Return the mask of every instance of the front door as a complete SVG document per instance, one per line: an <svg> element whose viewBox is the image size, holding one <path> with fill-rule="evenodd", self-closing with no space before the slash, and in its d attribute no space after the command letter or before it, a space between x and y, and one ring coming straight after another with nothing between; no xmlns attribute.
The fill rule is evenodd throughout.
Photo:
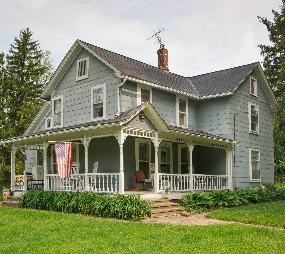
<svg viewBox="0 0 285 254"><path fill-rule="evenodd" d="M140 139L136 139L136 163L136 171L142 170L144 172L146 181L150 181L151 179L150 167L151 159L151 142L148 140Z"/></svg>

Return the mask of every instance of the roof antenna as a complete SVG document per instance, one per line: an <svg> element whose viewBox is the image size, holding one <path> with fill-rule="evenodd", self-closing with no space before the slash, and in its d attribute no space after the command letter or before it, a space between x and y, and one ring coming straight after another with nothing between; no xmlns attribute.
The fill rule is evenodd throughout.
<svg viewBox="0 0 285 254"><path fill-rule="evenodd" d="M151 40L149 39L155 38L160 47L160 48L164 48L165 45L164 44L160 35L161 33L162 32L166 30L164 28L160 28L157 32L153 32L155 33L151 35L147 40Z"/></svg>

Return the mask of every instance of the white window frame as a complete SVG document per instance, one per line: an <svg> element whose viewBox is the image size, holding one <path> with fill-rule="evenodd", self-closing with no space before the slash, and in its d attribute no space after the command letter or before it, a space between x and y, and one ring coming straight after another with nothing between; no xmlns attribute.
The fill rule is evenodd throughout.
<svg viewBox="0 0 285 254"><path fill-rule="evenodd" d="M52 117L46 117L45 120L45 129L47 130L51 129L53 125L52 121ZM50 121L50 127L48 127L48 121Z"/></svg>
<svg viewBox="0 0 285 254"><path fill-rule="evenodd" d="M257 86L258 88L257 79L255 77L251 76L250 77L250 94L253 96L257 97L258 96L257 93ZM254 89L254 93L251 92L251 86L253 81L255 81Z"/></svg>
<svg viewBox="0 0 285 254"><path fill-rule="evenodd" d="M182 148L186 148L188 152L187 154L187 158L188 162L187 161L188 169L189 172L189 149L187 145L185 144L178 144L178 171L180 175L181 173L181 150Z"/></svg>
<svg viewBox="0 0 285 254"><path fill-rule="evenodd" d="M76 81L78 81L88 78L89 70L89 57L87 57L77 60L76 76ZM79 65L81 61L82 62L85 61L86 61L86 74L81 76L78 76Z"/></svg>
<svg viewBox="0 0 285 254"><path fill-rule="evenodd" d="M261 157L260 153L260 149L250 148L249 149L249 168L250 182L261 182L261 163L260 159ZM256 151L259 152L259 164L260 178L258 179L253 179L252 176L252 168L251 153L252 151Z"/></svg>
<svg viewBox="0 0 285 254"><path fill-rule="evenodd" d="M177 94L176 99L176 124L178 127L187 128L188 128L188 99L187 97L179 96ZM185 100L186 102L186 125L182 126L179 125L179 100Z"/></svg>
<svg viewBox="0 0 285 254"><path fill-rule="evenodd" d="M170 172L172 175L173 171L173 156L172 143L170 142L163 141L160 143L159 150L159 157L158 155L159 163L159 172L161 172L161 149L163 146L171 148L170 149Z"/></svg>
<svg viewBox="0 0 285 254"><path fill-rule="evenodd" d="M148 182L152 181L151 180L151 162L152 164L151 155L151 141L146 139L140 138L136 138L135 141L135 155L136 167L136 171L139 171L139 144L148 144L149 150L149 179L145 179L147 183Z"/></svg>
<svg viewBox="0 0 285 254"><path fill-rule="evenodd" d="M250 102L248 104L248 111L249 127L249 133L259 135L259 124L260 120L259 107L258 105ZM257 107L258 118L257 127L257 131L255 131L251 130L251 107L252 105Z"/></svg>
<svg viewBox="0 0 285 254"><path fill-rule="evenodd" d="M152 88L150 87L144 86L137 84L137 106L138 106L142 103L141 100L141 89L149 90L150 92L150 103L152 103Z"/></svg>
<svg viewBox="0 0 285 254"><path fill-rule="evenodd" d="M63 127L63 118L64 120L63 115L63 95L61 95L59 96L54 97L51 99L52 103L52 126L51 124L52 128L58 127L59 128ZM61 99L61 123L60 125L56 125L55 127L54 122L54 101L58 100Z"/></svg>
<svg viewBox="0 0 285 254"><path fill-rule="evenodd" d="M106 84L102 84L98 85L91 87L91 121L97 120L101 120L106 118ZM94 118L93 115L94 111L93 113L93 91L99 88L103 88L103 115L102 117L98 117Z"/></svg>

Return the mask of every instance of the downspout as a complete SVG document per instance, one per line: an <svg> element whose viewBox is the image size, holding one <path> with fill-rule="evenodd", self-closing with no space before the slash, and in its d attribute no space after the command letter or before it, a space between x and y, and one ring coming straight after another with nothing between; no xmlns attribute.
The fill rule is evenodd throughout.
<svg viewBox="0 0 285 254"><path fill-rule="evenodd" d="M127 79L125 77L118 87L118 91L117 96L118 99L117 104L118 110L116 116L119 116L121 112L121 102L120 104L121 98L121 88L125 83Z"/></svg>

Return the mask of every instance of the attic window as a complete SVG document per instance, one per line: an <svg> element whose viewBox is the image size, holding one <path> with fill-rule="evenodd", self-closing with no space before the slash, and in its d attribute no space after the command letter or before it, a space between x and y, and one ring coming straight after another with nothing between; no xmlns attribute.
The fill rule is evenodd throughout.
<svg viewBox="0 0 285 254"><path fill-rule="evenodd" d="M137 90L137 105L139 105L143 103L150 102L152 103L152 89L148 87L143 86L143 87L138 85Z"/></svg>
<svg viewBox="0 0 285 254"><path fill-rule="evenodd" d="M255 77L250 77L250 94L256 97L257 97L257 79L253 78Z"/></svg>
<svg viewBox="0 0 285 254"><path fill-rule="evenodd" d="M89 62L89 58L87 57L82 59L81 59L77 61L77 72L76 81L82 80L88 78Z"/></svg>

